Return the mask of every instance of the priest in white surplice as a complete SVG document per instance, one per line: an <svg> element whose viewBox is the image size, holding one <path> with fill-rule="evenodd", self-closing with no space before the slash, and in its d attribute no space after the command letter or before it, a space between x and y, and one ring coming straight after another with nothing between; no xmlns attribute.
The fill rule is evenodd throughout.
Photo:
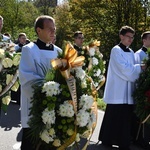
<svg viewBox="0 0 150 150"><path fill-rule="evenodd" d="M99 137L99 141L102 141L102 144L106 145L111 147L113 145L117 145L119 146L119 150L130 150L130 141L131 137L130 136L131 118L133 111L134 101L133 103L132 93L134 89L134 83L136 79L138 79L140 73L144 67L139 64L135 64L134 52L129 48L129 47L133 41L135 32L134 29L128 26L123 26L120 30L119 32L119 36L121 40L119 44L113 47L111 51L109 64L108 68L107 79L104 94L104 100L107 104L106 110L104 116L101 128Z"/></svg>
<svg viewBox="0 0 150 150"><path fill-rule="evenodd" d="M31 42L24 46L23 45L21 59L19 67L19 77L21 85L21 122L23 129L23 134L22 139L21 150L35 150L31 141L32 139L28 136L28 132L31 130L28 125L30 109L31 105L31 97L33 97L33 91L32 87L31 87L34 80L40 79L44 79L45 77L44 72L43 74L42 66L43 66L47 69L51 68L50 61L52 59L57 58L58 54L58 52L62 52L62 50L52 43L53 39L54 39L56 27L55 26L55 22L53 18L49 16L44 15L37 18L35 22L35 30L37 34L38 38L36 42ZM43 150L42 146L39 150Z"/></svg>

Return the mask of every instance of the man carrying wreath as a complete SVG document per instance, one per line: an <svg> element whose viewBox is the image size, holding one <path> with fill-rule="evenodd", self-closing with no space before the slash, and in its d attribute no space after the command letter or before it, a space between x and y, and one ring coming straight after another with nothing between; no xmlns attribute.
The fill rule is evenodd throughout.
<svg viewBox="0 0 150 150"><path fill-rule="evenodd" d="M35 22L35 31L37 34L38 38L36 42L31 42L23 47L22 49L22 53L21 58L19 69L19 75L21 86L21 122L23 129L23 134L22 139L21 150L35 150L31 142L31 140L28 136L28 133L30 129L28 123L30 117L29 116L31 104L31 98L33 95L33 90L31 86L32 86L33 81L39 79L43 80L45 77L43 73L42 66L43 66L47 69L51 68L50 62L51 60L57 58L58 54L58 52L62 52L62 50L58 47L56 45L52 44L52 41L55 35L56 29L55 25L55 21L52 17L44 15L38 17Z"/></svg>

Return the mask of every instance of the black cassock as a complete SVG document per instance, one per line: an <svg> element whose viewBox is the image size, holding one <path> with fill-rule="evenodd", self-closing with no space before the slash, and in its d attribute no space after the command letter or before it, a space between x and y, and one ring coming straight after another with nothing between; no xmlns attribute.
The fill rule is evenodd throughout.
<svg viewBox="0 0 150 150"><path fill-rule="evenodd" d="M105 145L117 145L121 147L127 147L129 146L131 141L131 137L132 137L130 133L131 129L131 122L133 115L133 106L135 105L121 104L107 104L106 110L104 116L100 131L99 137L99 141L103 141L101 142Z"/></svg>

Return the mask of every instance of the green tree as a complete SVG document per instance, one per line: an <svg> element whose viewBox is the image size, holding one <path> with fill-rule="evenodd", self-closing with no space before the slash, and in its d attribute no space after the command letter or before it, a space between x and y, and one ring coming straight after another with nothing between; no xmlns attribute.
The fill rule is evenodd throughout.
<svg viewBox="0 0 150 150"><path fill-rule="evenodd" d="M54 6L55 8L57 4L57 0L35 0L34 3L34 5L38 8L41 13L45 15L52 14L54 11Z"/></svg>
<svg viewBox="0 0 150 150"><path fill-rule="evenodd" d="M17 38L20 31L21 32L25 32L26 27L28 27L29 30L26 30L26 34L28 35L28 33L32 32L35 18L39 15L38 9L34 7L33 3L29 2L14 0L0 0L0 14L3 16L4 20L4 26L2 31L5 32L9 32L11 35L13 40ZM30 30L31 28L31 32Z"/></svg>
<svg viewBox="0 0 150 150"><path fill-rule="evenodd" d="M117 0L70 0L69 3L71 10L70 8L70 13L72 14L74 21L74 26L70 28L74 28L76 25L76 28L82 30L84 33L87 40L90 40L91 38L95 38L101 41L101 46L100 48L103 53L106 57L105 56L106 60L109 56L110 51L112 47L113 46L119 42L119 39L118 32L121 26L126 25L132 26L136 31L136 36L132 46L135 51L139 46L140 36L144 29L145 31L146 29L145 9L142 5L141 1L137 0L121 0L123 1Z"/></svg>
<svg viewBox="0 0 150 150"><path fill-rule="evenodd" d="M56 42L58 46L63 47L63 45L65 41L69 41L72 42L72 38L73 32L72 27L74 24L74 19L72 18L72 14L69 12L70 10L69 4L68 3L64 3L64 4L57 7L56 10L54 17L55 17L57 30L56 29L57 33L56 32L57 36L57 40Z"/></svg>

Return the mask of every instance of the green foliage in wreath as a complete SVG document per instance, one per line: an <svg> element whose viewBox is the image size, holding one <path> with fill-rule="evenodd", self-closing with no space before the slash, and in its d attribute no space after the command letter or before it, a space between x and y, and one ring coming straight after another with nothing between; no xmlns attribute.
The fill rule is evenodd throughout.
<svg viewBox="0 0 150 150"><path fill-rule="evenodd" d="M135 112L137 116L142 121L144 121L150 113L150 59L146 60L145 59L145 63L147 67L146 70L141 73L138 80L135 83L135 90L133 94L133 97L135 101L136 106L135 108ZM150 119L149 120L148 118L147 123L150 124Z"/></svg>

